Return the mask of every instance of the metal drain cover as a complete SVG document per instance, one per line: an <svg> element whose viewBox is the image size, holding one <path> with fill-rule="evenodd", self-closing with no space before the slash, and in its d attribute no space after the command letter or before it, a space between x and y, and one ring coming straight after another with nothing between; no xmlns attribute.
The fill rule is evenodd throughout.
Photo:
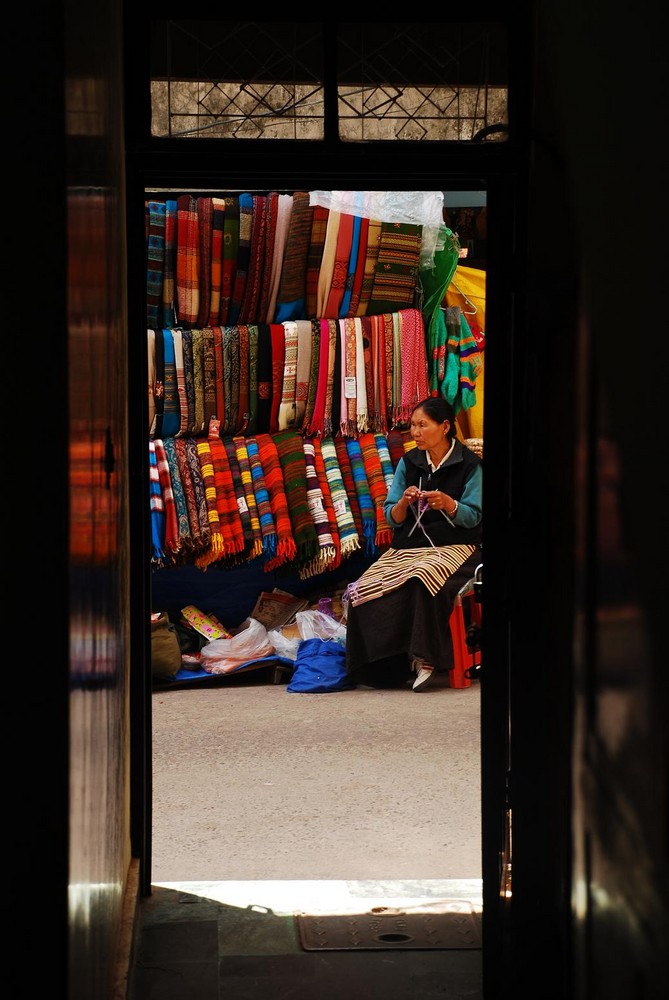
<svg viewBox="0 0 669 1000"><path fill-rule="evenodd" d="M439 910L419 910L409 911L388 907L376 907L368 912L359 914L314 915L301 913L295 914L301 945L306 951L387 949L398 950L425 949L481 949L480 913L474 910L471 903L465 900L440 901Z"/></svg>

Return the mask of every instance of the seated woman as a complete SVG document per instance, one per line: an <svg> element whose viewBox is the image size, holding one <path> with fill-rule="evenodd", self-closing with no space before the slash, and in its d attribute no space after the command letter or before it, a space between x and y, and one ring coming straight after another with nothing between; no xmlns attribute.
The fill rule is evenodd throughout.
<svg viewBox="0 0 669 1000"><path fill-rule="evenodd" d="M348 601L346 650L347 669L357 683L389 683L393 663L401 657L405 677L411 669L416 674L412 689L418 693L426 688L436 671L448 671L454 663L449 621L454 599L462 586L471 578L481 560L482 516L482 460L456 438L454 408L443 397L429 397L416 405L411 415L411 436L416 446L400 457L384 507L385 518L394 530L391 545L347 590ZM387 666L388 678L382 675Z"/></svg>

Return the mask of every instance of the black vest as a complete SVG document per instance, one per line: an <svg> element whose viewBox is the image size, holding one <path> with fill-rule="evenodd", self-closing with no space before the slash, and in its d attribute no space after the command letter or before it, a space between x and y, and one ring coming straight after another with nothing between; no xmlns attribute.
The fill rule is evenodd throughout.
<svg viewBox="0 0 669 1000"><path fill-rule="evenodd" d="M473 467L481 464L479 457L459 441L456 441L453 452L445 464L433 473L425 452L415 447L404 454L407 484L418 486L425 491L439 490L460 501ZM394 529L392 548L412 548L429 546L430 542L425 536L425 531L434 545L459 544L480 544L482 537L482 522L473 528L466 528L451 524L439 510L426 509L421 517L419 526L415 527L411 535L409 533L416 523L412 511L408 512L405 522Z"/></svg>

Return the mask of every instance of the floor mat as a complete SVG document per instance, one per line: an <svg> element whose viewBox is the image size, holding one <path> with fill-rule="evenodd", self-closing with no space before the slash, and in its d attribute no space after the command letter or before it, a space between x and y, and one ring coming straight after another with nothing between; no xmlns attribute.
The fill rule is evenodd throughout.
<svg viewBox="0 0 669 1000"><path fill-rule="evenodd" d="M378 906L365 913L327 914L314 915L301 913L295 915L301 946L306 951L392 949L408 950L415 949L481 949L480 913L466 900L450 900L440 900L438 904L411 910Z"/></svg>

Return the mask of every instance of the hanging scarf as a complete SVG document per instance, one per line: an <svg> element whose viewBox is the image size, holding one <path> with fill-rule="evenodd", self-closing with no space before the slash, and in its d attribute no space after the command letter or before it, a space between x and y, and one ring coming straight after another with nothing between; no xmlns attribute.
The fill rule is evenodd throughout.
<svg viewBox="0 0 669 1000"><path fill-rule="evenodd" d="M246 288L251 249L251 241L253 214L253 195L246 193L239 195L239 221L235 279L233 286L226 325L234 326L238 320Z"/></svg>
<svg viewBox="0 0 669 1000"><path fill-rule="evenodd" d="M202 550L200 525L197 506L197 499L187 452L187 439L174 439L175 450L179 473L179 477L183 492L188 520L188 537L183 539L184 549L188 551L191 555Z"/></svg>
<svg viewBox="0 0 669 1000"><path fill-rule="evenodd" d="M201 434L205 427L204 416L205 403L204 360L203 335L201 330L194 329L190 332L192 345L193 375L194 403L194 421L191 430L194 435Z"/></svg>
<svg viewBox="0 0 669 1000"><path fill-rule="evenodd" d="M196 199L189 195L180 195L177 200L177 247L176 266L177 288L177 323L191 326L196 325L199 309L200 265L200 246L197 204Z"/></svg>
<svg viewBox="0 0 669 1000"><path fill-rule="evenodd" d="M417 291L419 261L422 238L422 225L383 222L381 228L381 236L372 292L367 311L369 314L396 311L402 308L413 306Z"/></svg>
<svg viewBox="0 0 669 1000"><path fill-rule="evenodd" d="M296 546L296 555L295 559L298 570L305 566L316 556L319 547L317 534L309 510L306 485L306 463L302 443L302 437L295 430L284 430L273 436L283 476L286 495L290 498L289 507L289 515Z"/></svg>
<svg viewBox="0 0 669 1000"><path fill-rule="evenodd" d="M430 359L429 388L432 396L440 395L440 385L444 378L448 335L445 318L441 306L458 264L460 245L456 235L444 225L439 234L444 236L443 247L435 251L431 267L422 268L419 274L423 297L422 313L426 330L427 354Z"/></svg>
<svg viewBox="0 0 669 1000"><path fill-rule="evenodd" d="M380 462L386 490L386 494L391 488L394 476L394 470L386 437L382 433L378 432L374 434L377 450Z"/></svg>
<svg viewBox="0 0 669 1000"><path fill-rule="evenodd" d="M256 436L261 464L263 468L277 535L276 557L268 560L265 566L266 572L275 569L294 559L297 551L292 529L280 460L274 440L268 433L262 433Z"/></svg>
<svg viewBox="0 0 669 1000"><path fill-rule="evenodd" d="M148 390L148 413L149 433L150 437L155 435L156 413L156 403L155 399L156 383L155 330L148 328L147 335L147 358Z"/></svg>
<svg viewBox="0 0 669 1000"><path fill-rule="evenodd" d="M384 506L388 491L378 450L376 436L372 433L362 434L358 440L373 506L375 511L376 519L376 530L374 542L377 550L382 551L389 546L392 540L392 531L385 517Z"/></svg>
<svg viewBox="0 0 669 1000"><path fill-rule="evenodd" d="M222 434L232 433L236 429L239 409L240 367L240 352L238 332L238 327L226 326L223 330L223 341L222 345L223 365L224 417L221 427Z"/></svg>
<svg viewBox="0 0 669 1000"><path fill-rule="evenodd" d="M338 321L339 325L342 358L340 420L339 428L341 435L352 436L357 432L356 404L356 395L357 391L356 374L357 342L356 334L355 319L343 319Z"/></svg>
<svg viewBox="0 0 669 1000"><path fill-rule="evenodd" d="M365 265L367 257L367 251L369 227L369 219L363 217L360 221L360 230L358 238L358 246L356 264L351 295L348 311L345 315L351 317L364 314L359 311L364 273Z"/></svg>
<svg viewBox="0 0 669 1000"><path fill-rule="evenodd" d="M372 311L368 308L370 302L380 245L382 222L370 219L368 224L367 243L360 296L357 312L357 316L362 316Z"/></svg>
<svg viewBox="0 0 669 1000"><path fill-rule="evenodd" d="M336 435L334 442L338 463L358 536L361 542L365 536L362 517L351 463L346 444L348 439Z"/></svg>
<svg viewBox="0 0 669 1000"><path fill-rule="evenodd" d="M352 236L349 256L347 264L347 272L343 296L341 302L338 314L339 317L346 317L354 314L350 310L352 296L353 286L359 253L359 246L361 231L361 225L362 219L358 216L354 216L352 222Z"/></svg>
<svg viewBox="0 0 669 1000"><path fill-rule="evenodd" d="M155 410L153 429L154 436L163 437L162 431L164 404L164 380L165 376L164 363L164 342L161 328L155 331L154 342L154 364L153 366L155 374L154 389L153 393Z"/></svg>
<svg viewBox="0 0 669 1000"><path fill-rule="evenodd" d="M164 553L172 562L175 555L180 549L180 544L176 507L169 465L164 445L162 439L156 439L154 443L157 468L159 476L160 486L164 507L165 520L164 535Z"/></svg>
<svg viewBox="0 0 669 1000"><path fill-rule="evenodd" d="M353 322L355 335L355 377L356 381L355 416L355 434L367 432L368 426L367 381L363 337L362 318L355 318Z"/></svg>
<svg viewBox="0 0 669 1000"><path fill-rule="evenodd" d="M377 517L364 463L359 439L348 438L345 443L350 462L354 485L359 503L363 529L362 535L365 540L365 552L371 556L377 554L375 539L377 531Z"/></svg>
<svg viewBox="0 0 669 1000"><path fill-rule="evenodd" d="M152 546L152 563L157 567L163 566L165 557L164 546L165 519L164 504L160 484L160 479L157 464L155 441L149 440L149 472L151 524Z"/></svg>
<svg viewBox="0 0 669 1000"><path fill-rule="evenodd" d="M180 421L179 428L176 432L177 436L185 436L188 432L188 402L186 388L186 381L185 377L182 332L180 328L176 328L171 331L173 340L179 416Z"/></svg>
<svg viewBox="0 0 669 1000"><path fill-rule="evenodd" d="M311 320L311 343L310 366L306 404L301 430L305 433L316 433L311 430L319 380L320 348L320 320Z"/></svg>
<svg viewBox="0 0 669 1000"><path fill-rule="evenodd" d="M342 558L348 557L355 551L360 549L360 540L350 504L348 493L346 489L340 467L334 439L330 437L321 440L320 445L333 506L340 538L340 546Z"/></svg>
<svg viewBox="0 0 669 1000"><path fill-rule="evenodd" d="M250 463L247 449L246 440L243 436L234 436L233 441L236 455L239 466L241 482L249 514L250 522L254 540L248 557L253 560L263 554L264 547L259 515L254 489Z"/></svg>
<svg viewBox="0 0 669 1000"><path fill-rule="evenodd" d="M228 325L231 299L236 278L237 255L238 249L240 220L239 201L238 196L226 196L224 200L225 204L221 290L221 296L219 322L221 326Z"/></svg>
<svg viewBox="0 0 669 1000"><path fill-rule="evenodd" d="M199 457L197 450L197 441L193 438L186 438L185 442L186 448L186 457L191 477L195 502L195 509L197 517L197 536L191 523L191 532L196 540L198 552L206 551L211 543L211 530Z"/></svg>
<svg viewBox="0 0 669 1000"><path fill-rule="evenodd" d="M373 397L370 402L374 415L371 425L373 430L385 433L387 429L386 384L386 368L385 339L383 333L384 326L382 316L374 315L370 317L370 346L372 373L372 387Z"/></svg>
<svg viewBox="0 0 669 1000"><path fill-rule="evenodd" d="M294 425L297 429L302 426L306 409L309 384L309 378L311 367L312 335L312 324L310 320L296 320L297 334L297 355L295 385L295 414Z"/></svg>
<svg viewBox="0 0 669 1000"><path fill-rule="evenodd" d="M342 212L339 216L339 222L332 275L324 311L320 316L330 318L336 318L344 314L341 308L345 292L348 275L349 261L352 249L353 227L354 216Z"/></svg>
<svg viewBox="0 0 669 1000"><path fill-rule="evenodd" d="M328 346L327 369L325 393L325 400L322 436L331 436L334 430L333 421L333 414L335 410L335 392L338 388L336 367L338 350L338 320L328 320Z"/></svg>
<svg viewBox="0 0 669 1000"><path fill-rule="evenodd" d="M272 368L272 393L269 426L270 433L276 433L279 429L279 409L283 393L283 384L285 353L285 330L283 324L270 324Z"/></svg>
<svg viewBox="0 0 669 1000"><path fill-rule="evenodd" d="M211 243L211 253L210 302L208 320L202 325L218 326L220 314L222 275L223 240L225 217L225 199L213 197L212 202Z"/></svg>
<svg viewBox="0 0 669 1000"><path fill-rule="evenodd" d="M397 425L402 423L402 355L401 326L399 320L399 313L391 313L391 319L392 321L393 365L392 398L392 413L393 425Z"/></svg>
<svg viewBox="0 0 669 1000"><path fill-rule="evenodd" d="M244 534L242 522L234 487L234 483L226 451L222 441L218 435L213 434L208 437L214 470L217 503L223 543L223 551L227 562L233 563L244 550Z"/></svg>
<svg viewBox="0 0 669 1000"><path fill-rule="evenodd" d="M271 192L266 196L265 211L265 230L263 260L263 269L261 279L261 284L255 316L250 322L264 322L267 314L270 295L271 283L270 276L274 267L276 234L279 196L277 192Z"/></svg>
<svg viewBox="0 0 669 1000"><path fill-rule="evenodd" d="M248 400L247 407L249 415L247 429L248 434L255 434L258 429L258 325L249 325L248 330Z"/></svg>
<svg viewBox="0 0 669 1000"><path fill-rule="evenodd" d="M292 209L286 241L274 316L273 321L277 323L300 318L310 314L306 310L306 285L307 263L314 210L309 203L309 193L296 191L293 195Z"/></svg>
<svg viewBox="0 0 669 1000"><path fill-rule="evenodd" d="M258 324L257 372L258 386L257 419L256 433L269 433L273 393L272 380L272 346L270 325L266 324Z"/></svg>
<svg viewBox="0 0 669 1000"><path fill-rule="evenodd" d="M306 477L307 504L316 532L319 550L312 560L300 568L299 575L304 579L324 572L331 568L336 555L333 537L330 531L329 521L316 469L314 444L312 439L302 439L302 446L305 459Z"/></svg>
<svg viewBox="0 0 669 1000"><path fill-rule="evenodd" d="M215 333L213 328L206 328L201 331L202 338L204 392L203 424L205 433L208 433L212 417L222 420L223 414L217 413L220 400L220 388L218 380L218 370L222 370L222 357L217 360L217 348L215 340Z"/></svg>
<svg viewBox="0 0 669 1000"><path fill-rule="evenodd" d="M199 197L197 201L197 211L198 219L200 275L199 305L197 325L203 327L207 325L210 313L211 295L211 259L212 237L213 207L211 197Z"/></svg>
<svg viewBox="0 0 669 1000"><path fill-rule="evenodd" d="M326 207L315 205L313 209L311 232L307 256L305 290L306 298L306 315L312 319L317 317L318 289L320 272L328 221L329 211Z"/></svg>
<svg viewBox="0 0 669 1000"><path fill-rule="evenodd" d="M215 370L213 387L215 396L215 403L213 412L211 416L219 421L222 428L224 427L225 415L225 378L226 364L223 354L223 328L218 327L208 328L205 332L205 342L209 343L210 337L213 345L213 354ZM209 430L209 420L205 429Z"/></svg>
<svg viewBox="0 0 669 1000"><path fill-rule="evenodd" d="M266 211L267 199L265 195L255 193L252 197L251 228L247 275L244 292L236 324L246 324L259 318L257 312L261 291L261 284L263 276L265 245Z"/></svg>
<svg viewBox="0 0 669 1000"><path fill-rule="evenodd" d="M182 404L182 424L185 414L185 434L197 434L198 430L195 421L195 392L193 350L192 343L193 339L191 330L180 330L181 353L183 368L185 400Z"/></svg>
<svg viewBox="0 0 669 1000"><path fill-rule="evenodd" d="M404 456L403 439L399 430L393 428L388 431L386 438L393 468L393 473L396 469L400 459Z"/></svg>
<svg viewBox="0 0 669 1000"><path fill-rule="evenodd" d="M364 363L364 369L365 387L367 408L366 425L365 431L370 429L378 418L378 414L375 405L375 396L373 376L372 350L371 339L371 331L372 325L370 317L364 317L359 320L361 327L361 332L362 348Z"/></svg>
<svg viewBox="0 0 669 1000"><path fill-rule="evenodd" d="M210 533L210 546L196 557L195 565L204 570L212 563L216 562L223 556L225 547L220 524L220 516L218 512L214 468L210 445L208 440L198 440L196 446L202 478Z"/></svg>
<svg viewBox="0 0 669 1000"><path fill-rule="evenodd" d="M278 429L282 431L295 426L296 422L296 404L295 400L298 345L298 330L296 322L290 321L283 324L284 330L284 361L281 398L278 415Z"/></svg>
<svg viewBox="0 0 669 1000"><path fill-rule="evenodd" d="M292 195L283 194L279 196L274 249L272 267L269 273L269 298L266 311L264 315L268 322L277 322L274 318L276 310L276 303L280 281L286 242L292 213L293 199Z"/></svg>
<svg viewBox="0 0 669 1000"><path fill-rule="evenodd" d="M308 434L322 436L324 428L324 421L329 349L329 322L325 318L318 321L320 329L318 350L319 356L317 371L317 385L312 416L308 428Z"/></svg>
<svg viewBox="0 0 669 1000"><path fill-rule="evenodd" d="M419 309L412 309L399 310L399 335L402 348L400 421L405 424L410 422L412 411L416 404L429 396L425 343L425 336L422 316Z"/></svg>
<svg viewBox="0 0 669 1000"><path fill-rule="evenodd" d="M266 559L275 558L277 550L277 532L271 505L270 498L261 461L258 443L255 437L252 436L246 439L246 446L251 472L253 487L257 506L263 542L263 554Z"/></svg>
<svg viewBox="0 0 669 1000"><path fill-rule="evenodd" d="M341 544L335 511L322 452L322 443L320 438L314 437L312 441L314 452L314 462L325 509L327 515L330 534L332 538L334 549L334 557L329 567L331 569L337 568L341 562Z"/></svg>
<svg viewBox="0 0 669 1000"><path fill-rule="evenodd" d="M235 433L242 434L246 431L249 419L249 328L246 324L237 327L239 343L239 361L238 402L237 423L234 429Z"/></svg>
<svg viewBox="0 0 669 1000"><path fill-rule="evenodd" d="M163 343L164 361L164 386L162 432L162 437L174 436L178 433L180 425L180 412L174 344L172 331L164 328L161 333Z"/></svg>
<svg viewBox="0 0 669 1000"><path fill-rule="evenodd" d="M232 437L226 436L222 439L233 481L234 491L242 524L244 543L243 553L239 554L245 561L258 554L256 550L256 539L248 507L235 447Z"/></svg>
<svg viewBox="0 0 669 1000"><path fill-rule="evenodd" d="M175 553L179 553L183 559L185 551L192 549L190 527L186 497L179 467L179 462L174 438L163 439L163 444L168 463L175 505L177 520L178 541L174 549Z"/></svg>
<svg viewBox="0 0 669 1000"><path fill-rule="evenodd" d="M318 318L326 317L326 311L335 265L338 234L341 212L330 210L328 218L322 257L319 270L316 309L316 314Z"/></svg>
<svg viewBox="0 0 669 1000"><path fill-rule="evenodd" d="M176 318L175 301L176 260L177 248L177 201L167 199L166 204L164 272L163 278L161 319L158 325L169 327L174 326Z"/></svg>
<svg viewBox="0 0 669 1000"><path fill-rule="evenodd" d="M164 202L150 201L146 204L149 218L147 246L147 282L146 289L147 311L147 326L154 327L162 325L162 304L165 258L165 240L166 206Z"/></svg>

